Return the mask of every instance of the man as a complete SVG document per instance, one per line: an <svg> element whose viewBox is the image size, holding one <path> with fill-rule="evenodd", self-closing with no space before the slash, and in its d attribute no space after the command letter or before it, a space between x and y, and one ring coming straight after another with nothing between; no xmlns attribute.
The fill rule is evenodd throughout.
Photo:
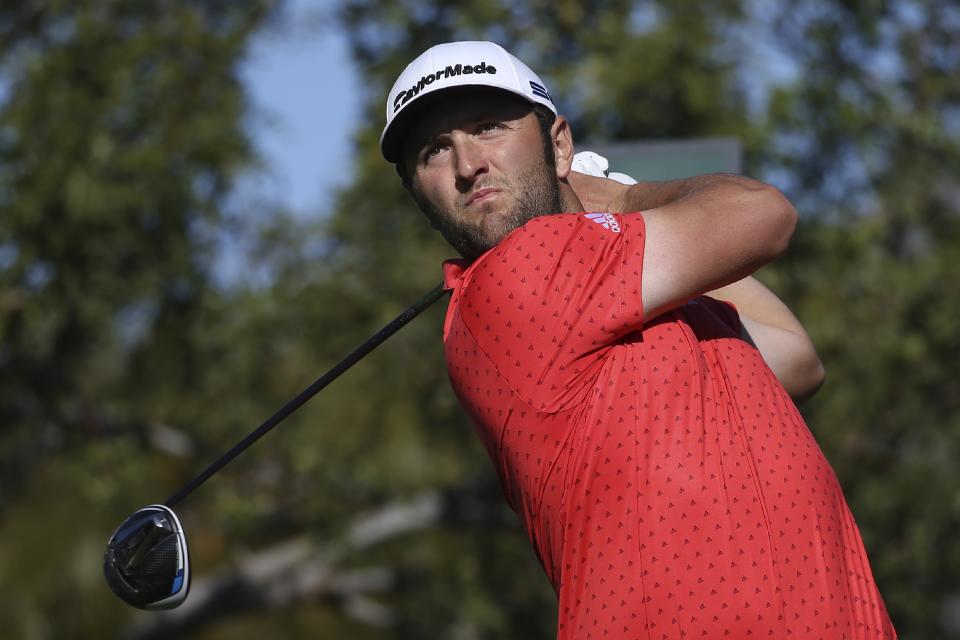
<svg viewBox="0 0 960 640"><path fill-rule="evenodd" d="M493 43L463 42L434 46L409 65L390 92L381 148L428 219L466 259L445 264L445 280L453 292L443 331L451 384L490 454L509 502L520 518L559 597L558 638L672 638L691 637L892 638L895 634L873 580L860 538L834 475L791 400L811 394L822 382L822 368L801 325L769 291L747 276L785 250L797 219L792 207L775 188L739 176L713 175L672 182L629 186L572 172L573 136L541 80L521 62Z"/></svg>

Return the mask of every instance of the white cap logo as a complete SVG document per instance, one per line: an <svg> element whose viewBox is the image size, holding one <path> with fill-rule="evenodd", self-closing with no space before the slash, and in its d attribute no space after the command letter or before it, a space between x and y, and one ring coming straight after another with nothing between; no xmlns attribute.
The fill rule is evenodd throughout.
<svg viewBox="0 0 960 640"><path fill-rule="evenodd" d="M386 108L386 125L381 136L381 150L387 161L396 162L399 158L403 132L408 128L413 112L410 108L419 98L443 89L468 86L482 86L501 89L525 98L531 102L542 104L557 113L549 93L540 78L522 62L494 42L465 41L442 44L432 47L411 62L397 80L389 93Z"/></svg>

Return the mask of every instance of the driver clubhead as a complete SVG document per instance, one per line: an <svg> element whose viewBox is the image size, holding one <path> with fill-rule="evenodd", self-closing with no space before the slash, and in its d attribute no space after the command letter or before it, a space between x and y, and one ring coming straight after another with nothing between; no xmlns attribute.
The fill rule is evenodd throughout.
<svg viewBox="0 0 960 640"><path fill-rule="evenodd" d="M180 605L188 594L190 583L189 555L185 533L175 513L164 505L151 505L135 512L122 523L109 540L104 558L104 574L109 587L120 598L134 607L149 610L171 609Z"/></svg>

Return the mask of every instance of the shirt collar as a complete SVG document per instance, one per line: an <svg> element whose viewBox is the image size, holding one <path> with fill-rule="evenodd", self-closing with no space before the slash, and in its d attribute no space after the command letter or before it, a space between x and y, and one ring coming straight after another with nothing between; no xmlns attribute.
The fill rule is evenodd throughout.
<svg viewBox="0 0 960 640"><path fill-rule="evenodd" d="M444 290L454 290L460 287L464 273L470 265L470 261L463 259L450 259L443 262Z"/></svg>

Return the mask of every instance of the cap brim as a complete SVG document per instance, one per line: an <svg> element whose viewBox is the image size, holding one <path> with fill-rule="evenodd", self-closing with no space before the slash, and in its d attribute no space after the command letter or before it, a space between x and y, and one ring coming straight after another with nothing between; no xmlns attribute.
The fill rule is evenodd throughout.
<svg viewBox="0 0 960 640"><path fill-rule="evenodd" d="M383 134L380 146L382 154L388 162L397 163L401 161L404 143L412 125L424 112L441 98L448 98L457 94L484 91L493 91L505 93L516 97L532 107L538 103L531 100L526 96L509 88L481 84L479 85L458 85L431 92L418 98L406 106L391 122Z"/></svg>

